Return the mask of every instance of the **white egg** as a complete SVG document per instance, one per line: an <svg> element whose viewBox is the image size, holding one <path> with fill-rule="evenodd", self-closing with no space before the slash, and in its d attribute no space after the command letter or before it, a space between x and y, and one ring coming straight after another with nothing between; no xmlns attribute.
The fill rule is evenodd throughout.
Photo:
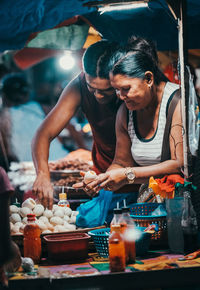
<svg viewBox="0 0 200 290"><path fill-rule="evenodd" d="M46 225L48 229L49 230L53 231L54 230L54 226L50 223L48 223L50 222L46 223Z"/></svg>
<svg viewBox="0 0 200 290"><path fill-rule="evenodd" d="M41 221L45 223L48 223L49 221L47 217L45 216L40 216L39 219L39 221Z"/></svg>
<svg viewBox="0 0 200 290"><path fill-rule="evenodd" d="M46 209L43 214L43 216L47 217L48 219L52 217L53 216L53 212L50 210Z"/></svg>
<svg viewBox="0 0 200 290"><path fill-rule="evenodd" d="M32 212L30 208L26 207L22 207L21 209L20 207L20 214L22 217L26 217L28 213L29 214Z"/></svg>
<svg viewBox="0 0 200 290"><path fill-rule="evenodd" d="M35 208L33 209L33 213L37 216L41 216L43 214L44 210L44 209L43 205L39 204L36 204Z"/></svg>
<svg viewBox="0 0 200 290"><path fill-rule="evenodd" d="M52 233L52 231L48 229L44 230L43 229L42 234L47 234Z"/></svg>
<svg viewBox="0 0 200 290"><path fill-rule="evenodd" d="M22 224L19 229L19 230L22 234L24 231L25 224Z"/></svg>
<svg viewBox="0 0 200 290"><path fill-rule="evenodd" d="M24 224L27 224L27 216L23 218L22 221Z"/></svg>
<svg viewBox="0 0 200 290"><path fill-rule="evenodd" d="M69 223L66 221L65 220L63 225L67 230L68 228Z"/></svg>
<svg viewBox="0 0 200 290"><path fill-rule="evenodd" d="M31 198L26 199L22 204L22 207L27 207L31 209L31 210L35 208L36 204L35 200Z"/></svg>
<svg viewBox="0 0 200 290"><path fill-rule="evenodd" d="M75 224L76 222L76 216L71 216L69 219L69 223L71 224Z"/></svg>
<svg viewBox="0 0 200 290"><path fill-rule="evenodd" d="M63 218L64 216L64 214L63 210L59 209L58 209L54 212L54 216L57 216Z"/></svg>
<svg viewBox="0 0 200 290"><path fill-rule="evenodd" d="M50 223L53 225L62 225L64 221L63 220L63 219L57 216L55 216L50 219Z"/></svg>
<svg viewBox="0 0 200 290"><path fill-rule="evenodd" d="M56 225L54 229L55 232L62 232L66 231L66 228L62 225Z"/></svg>
<svg viewBox="0 0 200 290"><path fill-rule="evenodd" d="M15 226L15 224L12 229L12 233L16 234L17 233L19 232L19 226Z"/></svg>
<svg viewBox="0 0 200 290"><path fill-rule="evenodd" d="M86 172L84 176L84 181L86 184L94 180L94 178L95 180L97 176L95 172L91 170L90 170Z"/></svg>
<svg viewBox="0 0 200 290"><path fill-rule="evenodd" d="M10 213L19 213L20 209L20 208L15 205L10 205L9 210L10 208Z"/></svg>
<svg viewBox="0 0 200 290"><path fill-rule="evenodd" d="M72 211L71 208L67 207L63 207L64 212L64 216L65 215L71 216Z"/></svg>
<svg viewBox="0 0 200 290"><path fill-rule="evenodd" d="M57 210L58 208L59 210L59 206L56 204L54 204L53 207L53 211Z"/></svg>
<svg viewBox="0 0 200 290"><path fill-rule="evenodd" d="M19 228L24 224L21 222L16 222L15 225L16 226L20 227Z"/></svg>
<svg viewBox="0 0 200 290"><path fill-rule="evenodd" d="M13 213L12 215L11 213L10 220L10 221L14 223L15 224L17 222L21 222L21 218L19 214L17 213Z"/></svg>
<svg viewBox="0 0 200 290"><path fill-rule="evenodd" d="M70 231L75 231L76 230L76 226L73 224L65 224L65 228L69 230Z"/></svg>
<svg viewBox="0 0 200 290"><path fill-rule="evenodd" d="M38 220L37 223L41 230L47 230L48 229L46 224L42 221Z"/></svg>
<svg viewBox="0 0 200 290"><path fill-rule="evenodd" d="M64 221L69 222L70 217L67 215L66 214L63 218Z"/></svg>

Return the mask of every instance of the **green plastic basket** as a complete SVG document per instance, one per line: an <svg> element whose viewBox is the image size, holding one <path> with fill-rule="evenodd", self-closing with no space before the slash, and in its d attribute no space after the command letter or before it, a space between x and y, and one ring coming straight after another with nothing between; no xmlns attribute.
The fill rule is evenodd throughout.
<svg viewBox="0 0 200 290"><path fill-rule="evenodd" d="M88 232L89 235L91 236L95 246L97 253L102 257L107 258L108 256L108 241L110 233L110 228L105 228L103 229L99 229ZM138 230L141 231L141 236L139 240L137 240L135 244L136 248L136 256L141 256L145 255L149 248L151 238L151 234L146 232L144 232L145 227L137 227Z"/></svg>

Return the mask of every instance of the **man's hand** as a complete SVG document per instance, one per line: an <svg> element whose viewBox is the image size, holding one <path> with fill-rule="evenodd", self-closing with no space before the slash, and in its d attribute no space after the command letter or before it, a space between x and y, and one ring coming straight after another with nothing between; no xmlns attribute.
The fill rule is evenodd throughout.
<svg viewBox="0 0 200 290"><path fill-rule="evenodd" d="M35 193L38 199L44 206L50 209L52 209L53 203L53 189L49 176L43 173L39 173L33 185L32 191Z"/></svg>

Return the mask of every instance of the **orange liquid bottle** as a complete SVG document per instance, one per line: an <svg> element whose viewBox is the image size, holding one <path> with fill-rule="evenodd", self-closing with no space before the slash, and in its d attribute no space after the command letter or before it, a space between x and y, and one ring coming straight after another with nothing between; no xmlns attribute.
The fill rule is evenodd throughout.
<svg viewBox="0 0 200 290"><path fill-rule="evenodd" d="M39 226L34 222L36 221L35 216L34 214L27 214L28 222L24 228L24 257L31 257L34 262L35 263L39 263L41 256L41 240L40 236L41 232Z"/></svg>
<svg viewBox="0 0 200 290"><path fill-rule="evenodd" d="M59 194L59 198L58 205L62 207L70 207L69 201L67 199L67 194L63 192Z"/></svg>
<svg viewBox="0 0 200 290"><path fill-rule="evenodd" d="M120 232L121 228L120 225L113 225L112 228L112 232L109 238L109 261L110 271L113 272L121 272L125 271L125 248L123 238Z"/></svg>

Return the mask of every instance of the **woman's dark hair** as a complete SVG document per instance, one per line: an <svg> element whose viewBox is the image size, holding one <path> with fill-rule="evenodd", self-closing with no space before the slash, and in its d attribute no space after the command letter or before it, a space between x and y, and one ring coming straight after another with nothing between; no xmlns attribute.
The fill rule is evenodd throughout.
<svg viewBox="0 0 200 290"><path fill-rule="evenodd" d="M169 81L160 70L158 66L158 58L156 50L154 43L144 38L132 36L126 45L117 49L113 54L110 59L109 65L109 69L113 75L120 74L125 75L132 78L138 78L145 79L145 71L150 71L153 73L155 82L157 85L161 81Z"/></svg>
<svg viewBox="0 0 200 290"><path fill-rule="evenodd" d="M110 58L114 51L116 47L116 43L112 42L110 42L107 40L101 40L88 47L83 56L82 62L83 64L83 68L86 73L93 77L101 77L99 78L109 79L109 72L108 65Z"/></svg>

